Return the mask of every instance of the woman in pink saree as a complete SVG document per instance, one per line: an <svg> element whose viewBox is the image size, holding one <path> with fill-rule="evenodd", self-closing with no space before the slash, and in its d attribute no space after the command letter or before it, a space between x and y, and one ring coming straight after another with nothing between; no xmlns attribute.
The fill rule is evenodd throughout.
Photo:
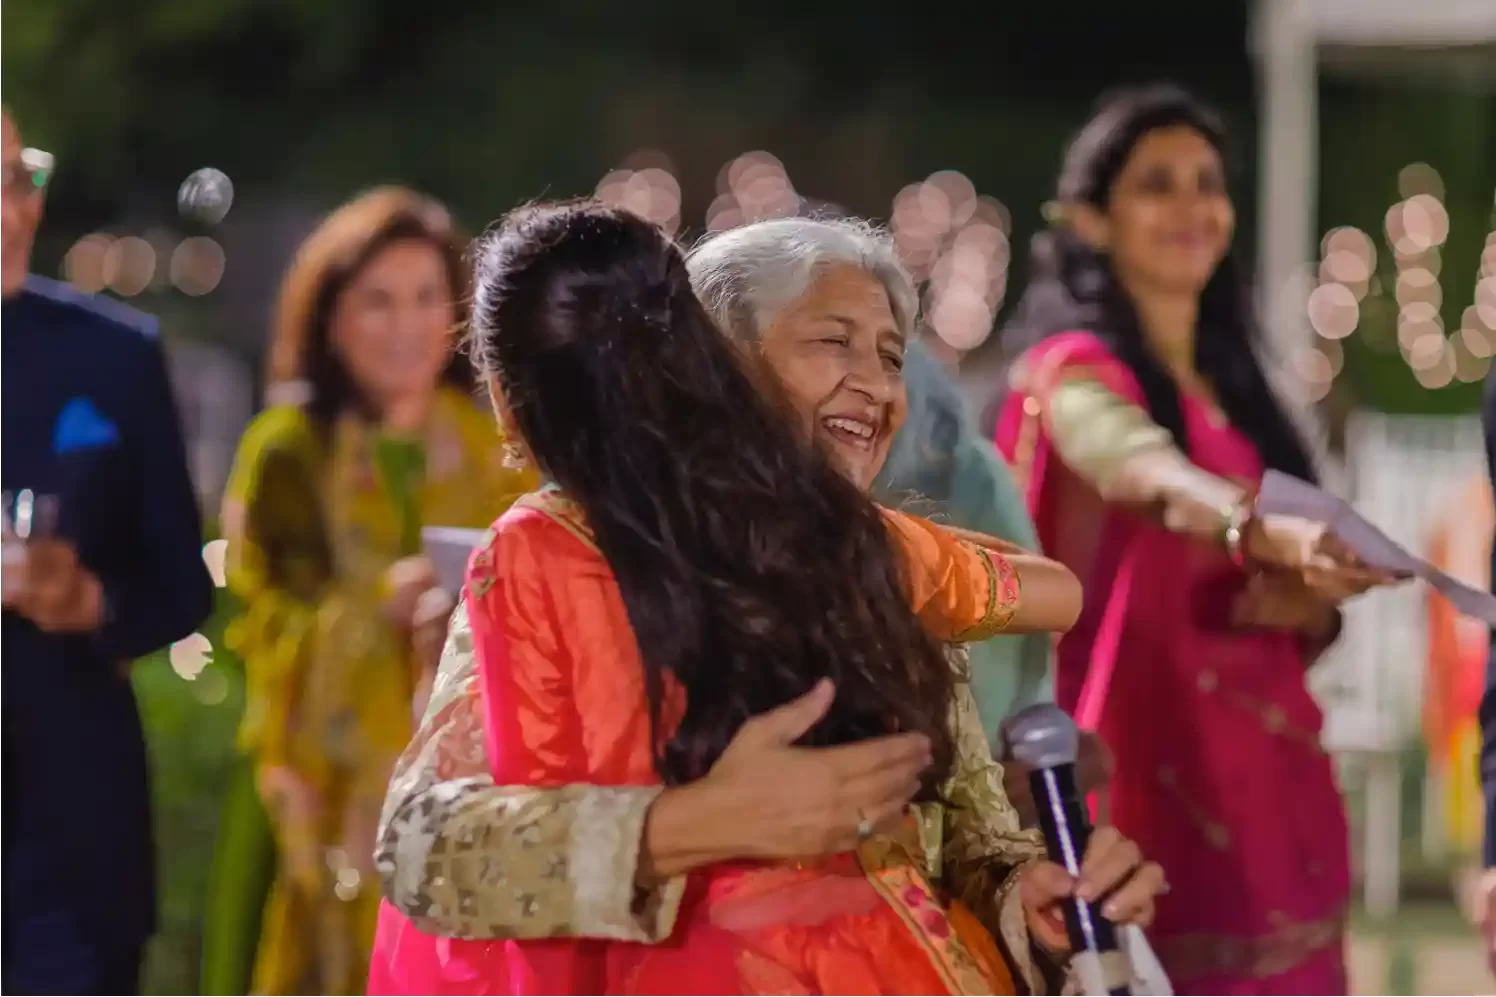
<svg viewBox="0 0 1496 997"><path fill-rule="evenodd" d="M1330 761L1320 745L1321 714L1305 685L1305 672L1338 632L1338 601L1386 579L1362 568L1317 523L1256 517L1251 500L1266 466L1312 481L1311 461L1252 355L1247 306L1229 255L1233 218L1222 161L1220 128L1211 114L1178 90L1163 88L1129 93L1103 108L1070 146L1060 180L1055 227L1035 242L1036 273L1007 337L1026 349L1013 368L996 435L1026 493L1045 551L1077 572L1086 590L1085 611L1058 651L1056 701L1100 734L1116 755L1109 817L1148 853L1165 857L1174 891L1160 901L1152 939L1179 994L1346 994L1343 934L1349 888L1346 820Z"/></svg>

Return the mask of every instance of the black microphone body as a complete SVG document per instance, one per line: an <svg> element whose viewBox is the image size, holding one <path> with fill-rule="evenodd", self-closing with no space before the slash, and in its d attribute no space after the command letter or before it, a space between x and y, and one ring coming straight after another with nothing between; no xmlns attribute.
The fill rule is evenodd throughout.
<svg viewBox="0 0 1496 997"><path fill-rule="evenodd" d="M1075 779L1075 764L1078 735L1072 719L1054 705L1042 704L1023 710L1005 725L1012 756L1030 767L1030 785L1049 859L1078 878L1092 828L1089 815ZM1063 903L1064 919L1074 958L1088 965L1076 966L1083 978L1089 975L1104 993L1130 996L1130 967L1119 945L1116 927L1091 903L1072 896Z"/></svg>

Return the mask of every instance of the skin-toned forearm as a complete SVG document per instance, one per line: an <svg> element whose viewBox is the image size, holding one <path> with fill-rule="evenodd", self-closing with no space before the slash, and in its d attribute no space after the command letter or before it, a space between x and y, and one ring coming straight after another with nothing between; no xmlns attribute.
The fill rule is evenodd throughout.
<svg viewBox="0 0 1496 997"><path fill-rule="evenodd" d="M1083 602L1083 591L1079 579L1062 563L1036 555L1011 555L1007 558L1019 575L1021 596L1017 609L1005 633L1030 633L1035 632L1066 633L1073 626L1080 613Z"/></svg>

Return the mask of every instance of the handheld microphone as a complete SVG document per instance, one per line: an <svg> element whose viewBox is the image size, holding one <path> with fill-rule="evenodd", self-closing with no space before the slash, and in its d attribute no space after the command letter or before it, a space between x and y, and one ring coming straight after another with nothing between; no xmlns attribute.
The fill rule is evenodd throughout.
<svg viewBox="0 0 1496 997"><path fill-rule="evenodd" d="M1030 784L1050 860L1078 878L1092 828L1074 776L1079 734L1072 718L1052 704L1036 704L1018 713L1005 724L1005 735L1012 757L1030 768ZM1086 992L1093 995L1130 995L1132 971L1127 957L1118 944L1117 928L1090 903L1073 896L1063 903L1065 925L1072 948L1072 963Z"/></svg>

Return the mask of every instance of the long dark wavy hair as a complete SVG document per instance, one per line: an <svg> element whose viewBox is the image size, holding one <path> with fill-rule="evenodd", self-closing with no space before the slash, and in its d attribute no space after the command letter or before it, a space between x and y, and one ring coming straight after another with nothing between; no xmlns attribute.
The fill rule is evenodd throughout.
<svg viewBox="0 0 1496 997"><path fill-rule="evenodd" d="M630 213L584 201L519 208L491 228L477 243L469 347L480 370L492 378L529 450L543 472L580 504L617 581L642 655L658 772L671 785L704 776L746 720L807 692L823 677L836 683L835 702L803 743L827 746L894 732L922 731L934 745L929 790L949 769L953 750L945 722L952 693L952 668L910 609L902 568L879 510L796 429L785 407L748 374L738 352L713 323L692 291L682 255L657 227ZM662 729L661 710L666 674L683 686L687 711L674 731Z"/></svg>
<svg viewBox="0 0 1496 997"><path fill-rule="evenodd" d="M1170 431L1184 453L1189 449L1176 385L1146 347L1134 306L1116 277L1109 259L1061 224L1034 237L1030 281L1013 317L1003 330L1003 349L1012 358L1049 335L1085 328L1104 340L1137 377L1153 420ZM1266 466L1312 482L1316 476L1308 451L1269 384L1254 347L1259 336L1251 304L1235 255L1229 251L1200 293L1195 351L1196 370L1210 384L1229 421L1253 443ZM1084 204L1105 212L1115 182L1142 136L1158 129L1185 126L1199 133L1226 158L1226 134L1214 112L1179 88L1163 85L1125 91L1108 99L1067 148L1058 184L1058 204Z"/></svg>

